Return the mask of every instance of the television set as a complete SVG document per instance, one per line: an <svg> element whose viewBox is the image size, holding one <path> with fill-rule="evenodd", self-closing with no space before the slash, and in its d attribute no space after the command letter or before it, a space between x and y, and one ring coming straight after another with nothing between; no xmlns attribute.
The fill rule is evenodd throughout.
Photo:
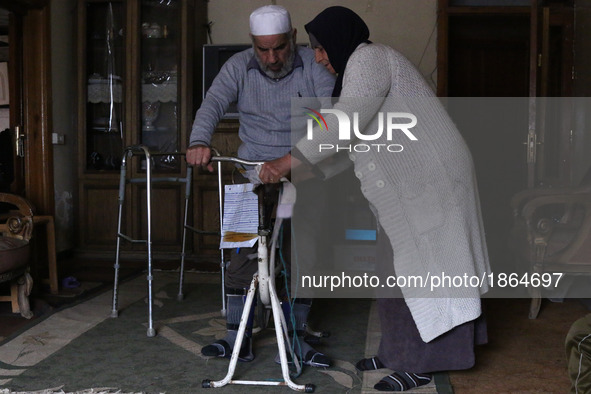
<svg viewBox="0 0 591 394"><path fill-rule="evenodd" d="M202 81L203 83L202 98L203 100L214 79L216 77L224 63L233 55L246 49L252 47L252 44L207 44L203 46L203 76ZM238 111L235 103L233 103L224 116L224 119L238 119Z"/></svg>

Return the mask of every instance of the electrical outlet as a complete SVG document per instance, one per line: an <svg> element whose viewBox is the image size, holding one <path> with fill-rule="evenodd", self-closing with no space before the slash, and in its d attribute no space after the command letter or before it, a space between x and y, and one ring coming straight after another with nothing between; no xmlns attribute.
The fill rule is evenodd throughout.
<svg viewBox="0 0 591 394"><path fill-rule="evenodd" d="M65 143L65 136L64 134L52 133L52 144L55 145L64 145Z"/></svg>

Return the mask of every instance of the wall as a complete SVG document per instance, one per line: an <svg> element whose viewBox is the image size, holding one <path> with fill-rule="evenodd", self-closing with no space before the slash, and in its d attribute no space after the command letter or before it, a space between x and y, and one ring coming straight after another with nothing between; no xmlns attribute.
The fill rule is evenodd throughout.
<svg viewBox="0 0 591 394"><path fill-rule="evenodd" d="M346 6L360 15L368 25L371 33L370 40L392 46L408 57L411 62L416 65L424 76L433 84L436 79L436 14L437 2L433 0L342 0L338 1L320 0L277 0L273 1L253 0L208 0L208 18L213 22L211 38L213 43L221 44L234 43L249 43L249 15L254 9L267 4L276 4L284 6L290 11L293 26L298 30L298 42L309 42L303 26L328 6L339 5Z"/></svg>
<svg viewBox="0 0 591 394"><path fill-rule="evenodd" d="M50 5L51 9L51 31L52 95L53 105L52 114L53 132L65 136L65 145L53 145L55 198L56 245L58 252L73 248L75 240L74 201L77 188L76 175L77 140L75 126L75 113L76 108L75 95L75 77L76 73L74 62L76 54L74 42L75 0L52 0Z"/></svg>

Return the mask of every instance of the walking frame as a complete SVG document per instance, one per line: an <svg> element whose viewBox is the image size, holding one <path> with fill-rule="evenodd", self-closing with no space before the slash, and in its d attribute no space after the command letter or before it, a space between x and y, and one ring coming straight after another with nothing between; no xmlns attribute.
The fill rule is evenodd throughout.
<svg viewBox="0 0 591 394"><path fill-rule="evenodd" d="M121 244L122 240L134 243L145 243L147 248L148 271L147 275L148 287L148 323L147 336L152 337L156 335L156 331L153 325L153 292L152 283L153 279L152 250L152 182L176 182L185 184L185 200L182 241L181 262L179 277L179 292L177 298L183 300L183 280L186 240L186 230L190 229L202 233L207 233L188 227L188 211L191 192L192 166L187 167L186 177L152 177L152 158L162 156L184 156L184 153L177 152L163 153L151 153L148 147L141 145L134 145L125 148L121 163L118 199L118 219L114 282L111 318L118 318L118 292ZM127 183L146 183L147 238L145 240L132 238L122 232L122 221L126 187ZM146 170L145 177L127 178L127 159L135 155L143 155L146 163Z"/></svg>
<svg viewBox="0 0 591 394"><path fill-rule="evenodd" d="M283 218L277 218L272 231L265 223L269 221L264 217L263 198L259 195L258 258L258 271L254 275L246 297L244 308L227 374L222 380L214 381L206 379L201 383L204 388L222 387L228 384L277 386L287 386L296 391L311 393L316 389L313 384L298 385L291 381L285 343L289 340L287 326L275 287L275 251ZM147 337L153 337L157 334L153 324L153 270L151 230L152 226L151 214L152 210L152 182L177 182L185 184L185 201L183 226L181 260L179 276L179 290L177 298L180 302L183 298L184 265L186 254L186 244L187 230L203 234L219 234L196 229L188 225L188 215L191 192L192 167L188 165L186 177L152 177L152 156L185 156L181 152L163 153L151 153L148 147L139 144L125 148L121 163L118 203L118 223L112 310L111 317L118 318L118 290L121 244L122 240L134 243L143 243L147 245L148 317ZM270 380L258 381L232 380L234 374L250 311L257 289L259 298L265 308L271 307L276 334L283 381ZM130 237L122 232L122 221L125 192L127 183L146 183L147 238L143 240ZM223 199L222 162L228 162L250 166L261 165L265 162L248 161L232 157L222 156L214 148L212 161L217 162L219 194L220 232L223 224ZM127 178L127 159L135 155L143 155L146 163L146 177ZM225 272L224 249L220 249L221 255L222 297L222 315L226 316ZM299 375L301 366L294 351L289 347L291 357ZM326 336L326 334L308 331L315 336ZM281 182L289 182L284 178Z"/></svg>

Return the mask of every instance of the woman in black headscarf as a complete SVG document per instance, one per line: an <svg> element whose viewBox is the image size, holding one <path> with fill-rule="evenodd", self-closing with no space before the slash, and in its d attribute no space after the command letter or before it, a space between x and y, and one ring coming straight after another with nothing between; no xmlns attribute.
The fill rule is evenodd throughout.
<svg viewBox="0 0 591 394"><path fill-rule="evenodd" d="M417 122L411 129L416 141L404 140L404 152L393 153L383 150L348 150L363 193L371 205L379 223L376 253L377 264L398 279L439 273L453 276L484 277L490 271L472 159L470 152L455 126L417 69L403 55L389 47L369 42L369 29L359 16L349 9L337 6L327 8L305 26L316 54L316 61L338 76L333 96L337 98L333 108L348 114L357 113L359 130L376 130L379 117L395 108L390 100L415 115ZM419 288L390 289L388 294L380 294L377 301L382 333L378 355L359 361L355 366L361 371L385 368L394 370L375 385L375 389L383 391L402 391L429 383L434 371L470 369L475 363L474 346L486 342L486 326L481 315L480 296L489 289L485 281L480 288L438 288L426 293ZM326 116L325 132L313 132L313 138L305 138L296 143L291 154L264 165L261 171L261 180L269 172L277 180L299 165L315 166L316 173L321 170L317 166L336 152L318 147L345 142L337 140L340 123L335 116ZM383 135L379 141L383 147L392 142ZM350 146L366 141L351 140Z"/></svg>
<svg viewBox="0 0 591 394"><path fill-rule="evenodd" d="M343 75L348 59L358 46L362 43L372 43L368 40L370 32L367 26L361 18L352 11L344 7L336 6L326 9L310 22L304 26L310 38L311 46L318 52L317 48L323 48L326 53L330 54L329 71L337 74L337 79L332 96L336 97L340 96L342 87Z"/></svg>

